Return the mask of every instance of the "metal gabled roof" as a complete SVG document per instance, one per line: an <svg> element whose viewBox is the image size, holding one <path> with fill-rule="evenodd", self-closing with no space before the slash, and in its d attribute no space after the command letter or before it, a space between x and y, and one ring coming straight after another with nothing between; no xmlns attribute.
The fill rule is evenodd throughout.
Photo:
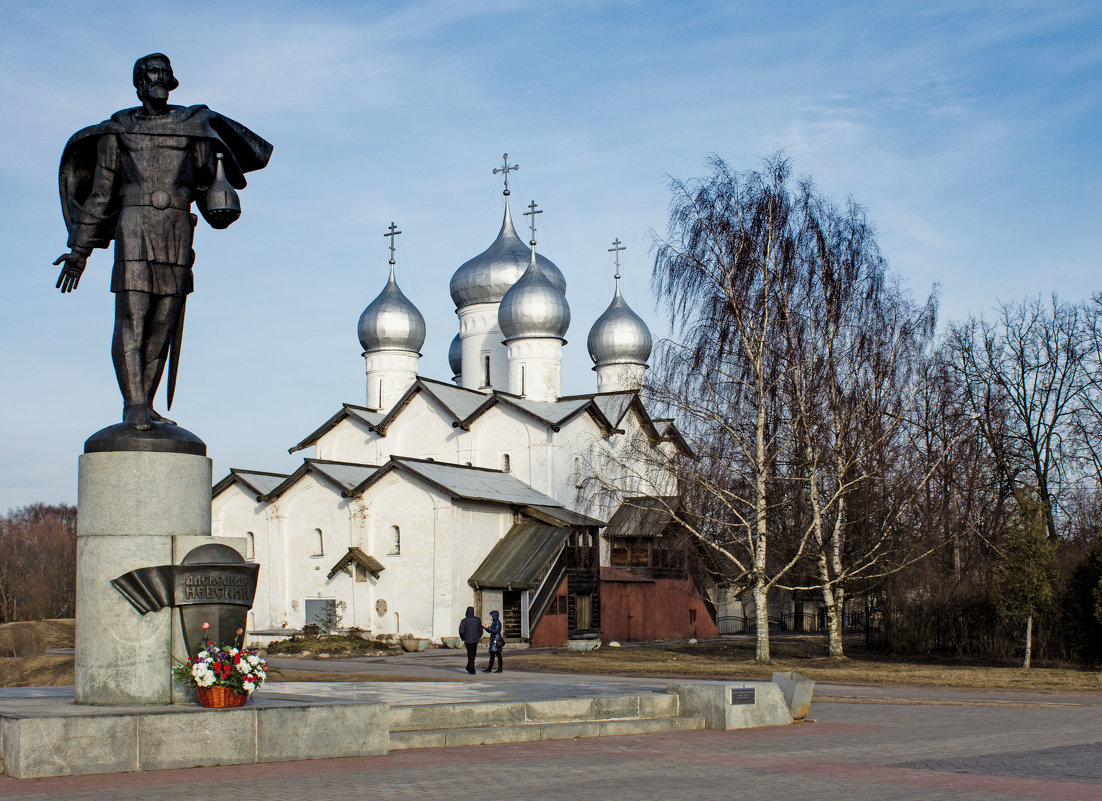
<svg viewBox="0 0 1102 801"><path fill-rule="evenodd" d="M345 404L345 410L348 414L348 416L356 418L373 428L381 422L385 415L381 412L376 411L363 407Z"/></svg>
<svg viewBox="0 0 1102 801"><path fill-rule="evenodd" d="M659 537L674 518L673 510L677 508L679 504L677 497L634 497L625 499L609 521L603 533L606 538L619 537Z"/></svg>
<svg viewBox="0 0 1102 801"><path fill-rule="evenodd" d="M672 442L685 454L693 459L697 458L695 452L681 433L672 419L661 418L653 421L656 429L661 437L661 438Z"/></svg>
<svg viewBox="0 0 1102 801"><path fill-rule="evenodd" d="M638 397L635 392L624 392L622 393L605 393L593 395L592 399L613 427L618 427L624 416L632 404L632 401Z"/></svg>
<svg viewBox="0 0 1102 801"><path fill-rule="evenodd" d="M361 483L378 470L379 466L356 463L340 462L308 459L308 464L315 471L325 476L340 486L345 491L350 490Z"/></svg>
<svg viewBox="0 0 1102 801"><path fill-rule="evenodd" d="M543 421L555 427L559 426L568 419L586 408L591 400L584 398L576 398L546 402L533 401L513 396L502 396L501 402L514 406Z"/></svg>
<svg viewBox="0 0 1102 801"><path fill-rule="evenodd" d="M239 482L258 496L263 496L287 479L288 474L284 474L240 469L231 467L229 474L217 483L212 490L212 497L217 495L233 484Z"/></svg>
<svg viewBox="0 0 1102 801"><path fill-rule="evenodd" d="M485 393L430 379L420 378L419 382L423 390L427 392L459 421L464 421L490 400L491 396Z"/></svg>
<svg viewBox="0 0 1102 801"><path fill-rule="evenodd" d="M432 483L454 497L466 499L520 505L544 506L562 508L556 500L532 488L509 473L497 470L425 460L391 457L392 462Z"/></svg>
<svg viewBox="0 0 1102 801"><path fill-rule="evenodd" d="M467 581L474 588L533 589L539 586L540 579L561 550L571 530L567 527L559 527L538 523L525 522L515 524L503 539L499 541Z"/></svg>
<svg viewBox="0 0 1102 801"><path fill-rule="evenodd" d="M348 552L338 561L328 573L327 578L330 580L340 571L350 564L354 562L362 566L377 579L385 566L369 555L365 553L358 547L353 546L348 548Z"/></svg>
<svg viewBox="0 0 1102 801"><path fill-rule="evenodd" d="M471 414L481 405L493 402L491 397L483 393L419 376L393 406L385 414L373 429L384 437L390 426L411 402L416 395L425 391L454 418L454 422L458 423Z"/></svg>
<svg viewBox="0 0 1102 801"><path fill-rule="evenodd" d="M523 513L549 525L590 526L603 527L605 522L562 507L554 507L530 505L520 509Z"/></svg>
<svg viewBox="0 0 1102 801"><path fill-rule="evenodd" d="M300 442L288 449L289 454L315 445L318 439L342 421L350 417L366 424L369 428L373 429L384 419L384 415L369 408L346 403L342 405L342 409L337 412Z"/></svg>
<svg viewBox="0 0 1102 801"><path fill-rule="evenodd" d="M341 490L342 494L347 494L353 488L367 481L371 475L381 470L378 466L357 463L307 458L300 467L273 489L261 496L261 500L272 500L277 498L306 475L311 473L321 476Z"/></svg>

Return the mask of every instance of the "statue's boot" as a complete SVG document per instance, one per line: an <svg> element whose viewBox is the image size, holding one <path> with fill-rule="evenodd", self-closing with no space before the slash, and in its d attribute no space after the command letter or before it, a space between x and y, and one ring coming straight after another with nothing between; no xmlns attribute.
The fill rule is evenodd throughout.
<svg viewBox="0 0 1102 801"><path fill-rule="evenodd" d="M148 405L143 403L125 404L123 415L123 422L133 429L140 431L146 431L152 429L152 421Z"/></svg>
<svg viewBox="0 0 1102 801"><path fill-rule="evenodd" d="M148 412L150 417L153 422L157 422L169 425L177 425L176 421L166 418L154 410L151 405L148 408Z"/></svg>

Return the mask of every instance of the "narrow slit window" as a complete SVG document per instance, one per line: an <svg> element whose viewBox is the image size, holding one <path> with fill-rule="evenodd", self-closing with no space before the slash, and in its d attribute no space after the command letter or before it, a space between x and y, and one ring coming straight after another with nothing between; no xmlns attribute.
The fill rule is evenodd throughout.
<svg viewBox="0 0 1102 801"><path fill-rule="evenodd" d="M314 551L313 556L324 556L324 535L321 529L314 529Z"/></svg>
<svg viewBox="0 0 1102 801"><path fill-rule="evenodd" d="M246 534L246 551L245 556L246 560L251 560L255 558L255 537L254 532L248 531Z"/></svg>
<svg viewBox="0 0 1102 801"><path fill-rule="evenodd" d="M401 536L400 527L394 524L391 528L391 546L390 555L400 555L401 549Z"/></svg>
<svg viewBox="0 0 1102 801"><path fill-rule="evenodd" d="M483 386L487 387L491 386L490 356L487 354L483 356Z"/></svg>
<svg viewBox="0 0 1102 801"><path fill-rule="evenodd" d="M507 453L502 455L502 470L505 472L511 472L511 459L510 454Z"/></svg>

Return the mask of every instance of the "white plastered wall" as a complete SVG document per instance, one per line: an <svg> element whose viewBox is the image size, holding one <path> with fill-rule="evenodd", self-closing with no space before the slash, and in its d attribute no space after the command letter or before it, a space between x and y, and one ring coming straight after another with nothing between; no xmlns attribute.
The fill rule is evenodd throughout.
<svg viewBox="0 0 1102 801"><path fill-rule="evenodd" d="M327 432L320 436L314 446L314 450L316 458L338 461L345 461L375 464L379 464L379 436L370 430L366 423L353 418L345 418Z"/></svg>
<svg viewBox="0 0 1102 801"><path fill-rule="evenodd" d="M353 543L352 501L341 496L341 491L328 481L308 473L270 505L274 531L269 538L273 544L269 574L272 586L271 615L273 629L285 625L299 629L305 622L305 599L331 599L345 604L343 625L350 625L357 612L355 600L350 589L339 581L341 572L331 580L327 579L328 572ZM323 535L322 552L318 554L318 530Z"/></svg>
<svg viewBox="0 0 1102 801"><path fill-rule="evenodd" d="M247 537L251 532L253 548L251 559L260 565L256 595L248 622L250 631L272 628L271 619L270 579L268 575L271 550L267 504L257 502L255 493L245 488L239 483L235 483L212 499L212 536Z"/></svg>

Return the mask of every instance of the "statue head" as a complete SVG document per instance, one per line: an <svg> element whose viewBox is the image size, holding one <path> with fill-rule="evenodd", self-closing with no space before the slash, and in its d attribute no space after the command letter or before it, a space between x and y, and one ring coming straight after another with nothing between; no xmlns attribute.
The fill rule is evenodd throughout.
<svg viewBox="0 0 1102 801"><path fill-rule="evenodd" d="M167 100L168 93L177 88L179 84L174 76L169 58L161 53L153 53L137 60L134 65L133 74L133 83L137 91L138 97L142 99L149 98L160 100Z"/></svg>

